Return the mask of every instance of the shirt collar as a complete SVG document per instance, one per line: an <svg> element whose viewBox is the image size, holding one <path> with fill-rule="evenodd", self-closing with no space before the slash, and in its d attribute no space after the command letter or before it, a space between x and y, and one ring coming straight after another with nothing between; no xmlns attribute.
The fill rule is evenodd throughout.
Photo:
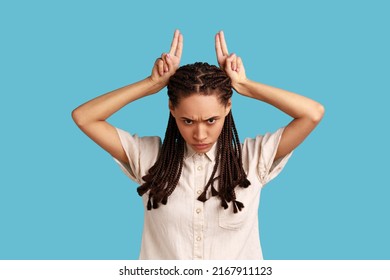
<svg viewBox="0 0 390 280"><path fill-rule="evenodd" d="M210 161L214 161L216 157L217 147L217 143L216 141L208 152L204 153L206 156ZM186 147L184 157L184 159L187 159L194 156L194 155L198 154L191 146L186 143Z"/></svg>

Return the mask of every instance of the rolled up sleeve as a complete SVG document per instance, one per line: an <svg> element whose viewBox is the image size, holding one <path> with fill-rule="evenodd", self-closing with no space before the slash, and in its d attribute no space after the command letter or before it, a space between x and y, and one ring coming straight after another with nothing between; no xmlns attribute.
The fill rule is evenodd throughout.
<svg viewBox="0 0 390 280"><path fill-rule="evenodd" d="M139 184L143 183L142 177L147 174L148 170L152 167L156 160L161 146L161 139L158 137L140 137L136 134L132 135L126 131L116 128L120 141L128 159L128 164L121 161L115 158L113 158L118 165L125 174L127 176L132 180Z"/></svg>
<svg viewBox="0 0 390 280"><path fill-rule="evenodd" d="M283 127L272 133L267 133L263 136L258 136L255 138L250 138L246 139L243 145L243 162L249 171L251 170L257 173L259 180L263 186L276 177L283 169L293 152L291 152L285 156L275 160L275 156L280 142L284 127Z"/></svg>

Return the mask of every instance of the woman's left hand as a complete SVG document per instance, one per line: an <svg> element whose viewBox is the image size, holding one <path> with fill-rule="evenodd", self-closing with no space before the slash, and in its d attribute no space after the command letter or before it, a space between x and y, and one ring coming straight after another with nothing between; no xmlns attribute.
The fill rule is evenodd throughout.
<svg viewBox="0 0 390 280"><path fill-rule="evenodd" d="M215 47L218 63L221 69L224 70L231 80L233 88L245 82L247 78L246 79L245 69L241 58L233 53L229 55L223 31L221 31L216 34L215 39Z"/></svg>

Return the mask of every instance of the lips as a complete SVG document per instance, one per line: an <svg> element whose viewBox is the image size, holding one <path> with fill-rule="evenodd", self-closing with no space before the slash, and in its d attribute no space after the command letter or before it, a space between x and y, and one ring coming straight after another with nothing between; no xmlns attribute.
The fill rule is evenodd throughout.
<svg viewBox="0 0 390 280"><path fill-rule="evenodd" d="M194 144L193 147L197 150L202 150L206 149L211 145L209 144Z"/></svg>

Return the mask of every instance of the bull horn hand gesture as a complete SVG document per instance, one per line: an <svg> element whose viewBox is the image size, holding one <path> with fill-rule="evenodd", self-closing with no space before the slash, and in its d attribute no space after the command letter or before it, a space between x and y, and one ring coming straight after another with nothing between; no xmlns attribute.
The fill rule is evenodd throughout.
<svg viewBox="0 0 390 280"><path fill-rule="evenodd" d="M224 70L231 80L232 82L232 86L234 87L239 84L244 82L246 80L246 76L244 66L241 58L233 53L229 55L229 54L223 31L221 31L216 34L215 39L215 47L217 59L219 65L222 70Z"/></svg>
<svg viewBox="0 0 390 280"><path fill-rule="evenodd" d="M151 76L150 77L153 83L161 86L161 88L165 87L168 83L169 79L176 71L179 67L182 53L183 45L183 36L178 29L174 33L174 35L169 53L163 53L155 62L153 67Z"/></svg>

